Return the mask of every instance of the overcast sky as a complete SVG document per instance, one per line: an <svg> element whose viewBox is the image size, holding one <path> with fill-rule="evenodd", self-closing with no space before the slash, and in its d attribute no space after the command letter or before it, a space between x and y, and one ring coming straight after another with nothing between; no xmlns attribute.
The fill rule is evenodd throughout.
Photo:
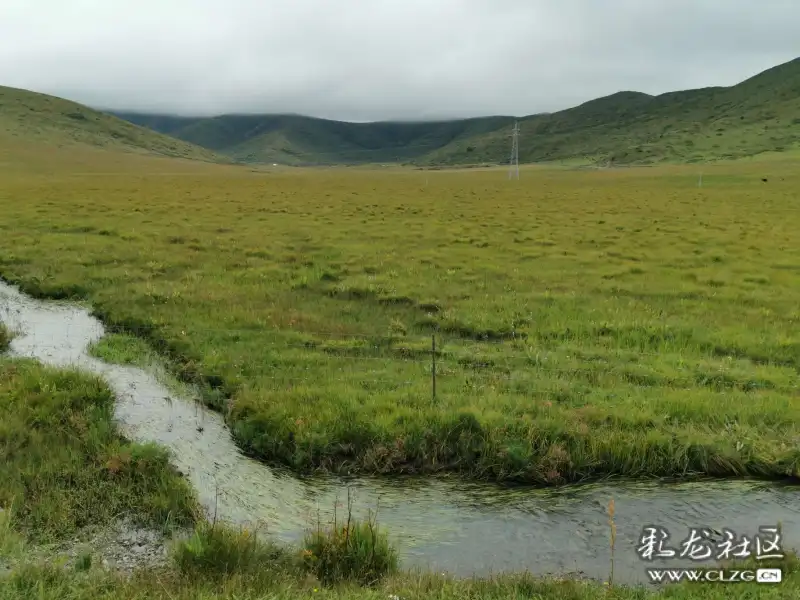
<svg viewBox="0 0 800 600"><path fill-rule="evenodd" d="M152 0L0 0L0 84L55 94L97 107L192 115L237 112L289 112L354 121L527 114L557 110L621 90L636 90L653 94L687 88L734 84L764 69L800 56L800 0Z"/></svg>

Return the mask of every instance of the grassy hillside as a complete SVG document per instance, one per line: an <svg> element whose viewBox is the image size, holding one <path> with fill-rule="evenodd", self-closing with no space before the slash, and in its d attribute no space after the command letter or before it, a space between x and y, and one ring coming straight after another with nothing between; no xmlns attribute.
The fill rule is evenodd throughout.
<svg viewBox="0 0 800 600"><path fill-rule="evenodd" d="M730 88L706 88L652 96L637 92L621 92L555 113L521 118L520 160L527 162L579 159L590 162L629 164L674 161L688 162L741 157L800 147L800 58L769 70ZM211 118L186 118L125 113L122 118L247 162L277 162L285 164L371 163L402 161L425 165L450 165L507 162L510 149L511 117L493 117L430 123L347 123L299 116L227 115Z"/></svg>
<svg viewBox="0 0 800 600"><path fill-rule="evenodd" d="M800 58L767 71L729 88L708 88L651 96L634 92L623 92L588 102L580 106L556 113L523 119L521 124L520 159L527 162L577 158L618 163L647 163L668 160L687 162L744 157L771 151L783 151L800 147ZM468 141L479 150L470 154L455 144L430 153L423 159L428 162L460 163L475 159L490 160L504 156L509 145L507 131L491 133Z"/></svg>
<svg viewBox="0 0 800 600"><path fill-rule="evenodd" d="M115 113L132 122L225 154L244 162L276 162L284 164L324 164L409 161L449 144L454 144L510 126L513 117L490 117L454 121L419 123L349 123L292 115L227 115L203 119L198 119L129 113Z"/></svg>
<svg viewBox="0 0 800 600"><path fill-rule="evenodd" d="M209 161L229 160L208 150L130 123L117 117L103 113L64 99L19 89L0 86L0 147L7 146L14 148L34 142L45 142L51 145L66 146L74 145L118 149L166 156Z"/></svg>

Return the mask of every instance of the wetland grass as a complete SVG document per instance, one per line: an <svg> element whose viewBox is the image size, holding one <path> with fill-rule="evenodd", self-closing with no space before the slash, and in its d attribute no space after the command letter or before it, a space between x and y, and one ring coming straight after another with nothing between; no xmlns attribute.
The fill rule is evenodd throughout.
<svg viewBox="0 0 800 600"><path fill-rule="evenodd" d="M519 182L509 182L497 171L433 172L357 170L290 170L266 174L236 168L141 159L135 164L94 162L86 175L71 164L48 172L17 170L0 179L0 196L7 199L0 218L0 276L41 297L86 299L113 332L121 334L112 350L123 361L159 352L181 379L203 385L207 403L225 412L238 443L251 454L295 469L372 473L429 473L451 470L473 478L552 484L605 477L718 476L796 477L798 473L798 366L800 362L800 247L797 243L799 177L791 161L753 161L707 166L702 189L690 167L587 171L527 168ZM430 334L437 338L436 400L431 399Z"/></svg>
<svg viewBox="0 0 800 600"><path fill-rule="evenodd" d="M60 600L135 599L271 600L305 597L351 600L373 599L412 600L435 597L443 600L547 598L564 600L673 598L711 600L761 598L795 598L800 582L795 558L783 561L784 583L769 587L749 583L727 586L684 584L661 591L589 582L536 578L528 574L508 574L482 579L457 579L444 574L396 571L395 553L372 523L345 522L310 531L303 548L295 551L242 531L201 519L188 484L171 469L161 448L124 442L111 419L112 393L98 378L71 371L45 368L32 361L0 357L0 570L0 598L11 600L33 598ZM136 569L130 575L101 568L89 553L80 555L73 569L64 569L54 555L36 559L30 548L41 542L64 540L86 525L108 525L123 514L153 527L195 524L195 534L174 546L170 560L161 567ZM614 542L613 504L609 506L612 546ZM10 569L3 564L10 558L16 560Z"/></svg>

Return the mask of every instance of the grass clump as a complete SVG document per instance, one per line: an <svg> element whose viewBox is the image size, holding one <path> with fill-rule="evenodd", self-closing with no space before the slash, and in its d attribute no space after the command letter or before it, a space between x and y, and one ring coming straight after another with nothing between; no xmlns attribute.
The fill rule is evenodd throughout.
<svg viewBox="0 0 800 600"><path fill-rule="evenodd" d="M373 517L361 523L348 516L346 523L339 523L335 517L329 526L319 525L305 536L299 555L289 548L277 545L253 531L244 528L238 529L222 524L204 522L197 526L192 536L176 545L173 554L175 565L179 573L191 579L200 579L217 582L233 577L257 578L292 575L297 578L307 573L326 587L346 583L371 586L398 572L398 555L385 533L380 531Z"/></svg>
<svg viewBox="0 0 800 600"><path fill-rule="evenodd" d="M354 581L364 585L372 586L385 577L397 571L398 565L398 557L385 532L380 531L374 519L370 518L365 522L353 521L348 513L348 520L342 524L338 523L335 516L332 524L326 527L320 525L305 537L302 554L303 563L324 585L330 585L344 581Z"/></svg>
<svg viewBox="0 0 800 600"><path fill-rule="evenodd" d="M13 336L10 330L2 323L0 323L0 353L7 351L10 345Z"/></svg>
<svg viewBox="0 0 800 600"><path fill-rule="evenodd" d="M73 371L48 369L32 361L0 358L0 507L9 510L11 526L29 538L45 542L63 538L88 525L103 525L123 516L137 523L159 527L188 525L194 522L199 509L190 487L170 466L167 453L159 447L128 442L120 436L113 421L114 397L108 387L97 378Z"/></svg>
<svg viewBox="0 0 800 600"><path fill-rule="evenodd" d="M157 359L155 353L151 350L143 339L129 335L112 333L106 335L89 347L89 354L106 362L117 364L130 365L142 368L150 367Z"/></svg>
<svg viewBox="0 0 800 600"><path fill-rule="evenodd" d="M289 551L258 537L255 533L245 529L237 530L227 526L204 522L197 527L191 537L177 544L174 551L174 561L179 572L187 577L208 579L217 581L232 576L262 576L277 570L290 571L294 567Z"/></svg>

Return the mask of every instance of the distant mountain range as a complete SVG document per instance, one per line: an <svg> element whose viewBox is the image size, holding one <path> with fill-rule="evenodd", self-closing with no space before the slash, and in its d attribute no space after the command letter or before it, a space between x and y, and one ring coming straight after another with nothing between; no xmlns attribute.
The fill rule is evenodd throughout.
<svg viewBox="0 0 800 600"><path fill-rule="evenodd" d="M116 116L136 124L180 139L231 157L237 161L255 163L276 163L296 165L311 164L346 164L396 162L414 162L430 153L462 143L465 154L472 141L508 129L514 121L514 117L491 117L435 122L393 122L351 123L293 115L226 115L208 118L189 118L121 112L114 112Z"/></svg>
<svg viewBox="0 0 800 600"><path fill-rule="evenodd" d="M75 141L102 146L120 146L158 154L205 160L296 165L352 164L396 162L423 166L507 163L511 146L510 135L515 117L503 116L416 123L400 122L351 123L293 115L226 115L204 118L122 112L105 113L50 96L0 87L0 133ZM666 161L690 162L748 156L766 152L800 148L800 58L767 70L733 87L714 87L652 96L636 92L621 92L562 111L520 118L520 162L575 161L592 163L645 164Z"/></svg>

